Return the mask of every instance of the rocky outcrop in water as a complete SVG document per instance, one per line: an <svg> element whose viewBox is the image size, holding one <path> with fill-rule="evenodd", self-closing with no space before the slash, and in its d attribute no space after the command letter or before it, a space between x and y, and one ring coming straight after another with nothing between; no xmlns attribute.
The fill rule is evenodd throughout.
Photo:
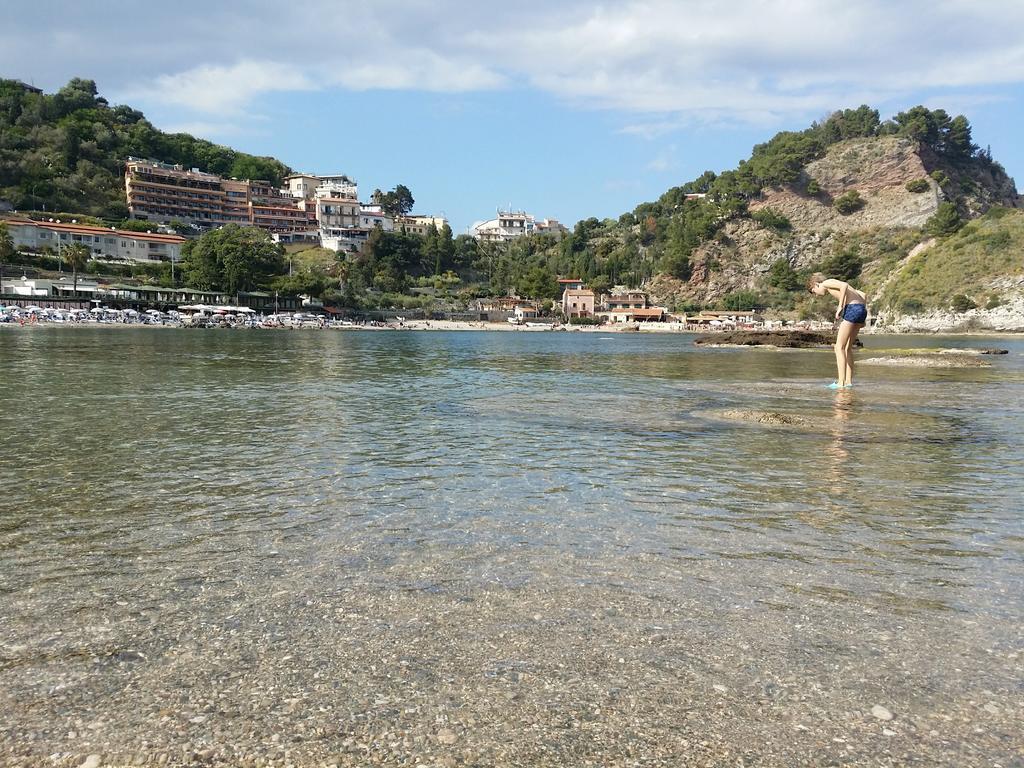
<svg viewBox="0 0 1024 768"><path fill-rule="evenodd" d="M816 331L737 331L708 334L696 337L694 344L701 346L763 346L785 348L808 348L830 346L834 343L835 336L832 332Z"/></svg>

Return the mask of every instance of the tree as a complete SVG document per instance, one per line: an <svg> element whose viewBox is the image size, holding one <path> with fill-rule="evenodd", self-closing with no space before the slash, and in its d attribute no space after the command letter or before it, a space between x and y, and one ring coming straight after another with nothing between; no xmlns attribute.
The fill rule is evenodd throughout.
<svg viewBox="0 0 1024 768"><path fill-rule="evenodd" d="M81 243L74 243L63 249L63 255L73 272L73 292L77 298L77 278L79 270L84 270L87 265L91 255L88 247Z"/></svg>
<svg viewBox="0 0 1024 768"><path fill-rule="evenodd" d="M753 291L742 290L724 295L720 302L723 309L737 311L754 309L759 305L759 296Z"/></svg>
<svg viewBox="0 0 1024 768"><path fill-rule="evenodd" d="M956 233L964 224L955 205L948 201L940 204L936 212L926 223L924 228L926 233L940 237L948 236Z"/></svg>
<svg viewBox="0 0 1024 768"><path fill-rule="evenodd" d="M217 290L234 293L267 287L272 277L284 271L283 246L274 242L268 233L259 229L232 224L206 233L197 240L187 242L183 250L182 270L187 282L197 288L205 290Z"/></svg>
<svg viewBox="0 0 1024 768"><path fill-rule="evenodd" d="M7 221L0 221L0 294L3 294L3 265L5 261L13 256L18 251L14 247L14 241L10 238L10 233L7 229Z"/></svg>
<svg viewBox="0 0 1024 768"><path fill-rule="evenodd" d="M787 291L797 290L800 286L800 282L799 277L787 258L781 257L772 264L768 274L767 281L771 286Z"/></svg>
<svg viewBox="0 0 1024 768"><path fill-rule="evenodd" d="M380 190L375 190L371 198L376 204L380 205L383 211L391 216L405 216L410 213L415 202L410 190L405 185L399 184L392 190L386 193L381 193Z"/></svg>
<svg viewBox="0 0 1024 768"><path fill-rule="evenodd" d="M821 264L821 271L828 276L848 282L855 280L861 273L863 266L863 259L857 251L851 248L846 248L835 253Z"/></svg>
<svg viewBox="0 0 1024 768"><path fill-rule="evenodd" d="M537 299L547 299L557 297L559 287L554 274L540 266L532 267L518 282L517 289L522 295Z"/></svg>
<svg viewBox="0 0 1024 768"><path fill-rule="evenodd" d="M8 230L6 222L0 222L0 295L3 295L3 269L4 263L15 255L16 251L12 238Z"/></svg>

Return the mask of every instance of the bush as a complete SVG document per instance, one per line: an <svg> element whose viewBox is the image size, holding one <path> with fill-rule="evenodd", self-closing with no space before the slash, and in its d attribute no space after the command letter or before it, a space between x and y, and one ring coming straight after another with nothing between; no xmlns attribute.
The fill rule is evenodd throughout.
<svg viewBox="0 0 1024 768"><path fill-rule="evenodd" d="M724 295L719 303L722 309L736 311L754 309L759 303L759 297L754 291L741 290Z"/></svg>
<svg viewBox="0 0 1024 768"><path fill-rule="evenodd" d="M904 187L911 193L922 193L927 191L930 189L930 185L926 179L921 178L908 181Z"/></svg>
<svg viewBox="0 0 1024 768"><path fill-rule="evenodd" d="M786 291L793 291L801 288L801 282L798 275L791 265L788 259L784 257L780 257L772 265L768 272L767 281L770 286Z"/></svg>
<svg viewBox="0 0 1024 768"><path fill-rule="evenodd" d="M996 205L989 208L982 218L988 220L999 220L1012 213L1014 209L1009 208L1002 206Z"/></svg>
<svg viewBox="0 0 1024 768"><path fill-rule="evenodd" d="M926 223L924 229L927 234L941 237L954 234L965 225L954 204L948 201L940 204L936 212Z"/></svg>
<svg viewBox="0 0 1024 768"><path fill-rule="evenodd" d="M597 317L581 316L574 316L569 318L569 325L576 325L593 326L602 324L602 319Z"/></svg>
<svg viewBox="0 0 1024 768"><path fill-rule="evenodd" d="M770 208L762 208L752 213L751 218L761 226L779 232L786 231L791 229L791 223L786 216Z"/></svg>
<svg viewBox="0 0 1024 768"><path fill-rule="evenodd" d="M952 309L956 312L962 313L977 307L976 303L967 296L963 294L957 294L952 298L951 305Z"/></svg>
<svg viewBox="0 0 1024 768"><path fill-rule="evenodd" d="M842 215L847 215L851 214L865 206L866 203L857 190L851 190L836 198L833 203L835 210Z"/></svg>
<svg viewBox="0 0 1024 768"><path fill-rule="evenodd" d="M988 299L985 306L986 310L991 310L996 308L1002 305L1002 301L997 294L991 294Z"/></svg>
<svg viewBox="0 0 1024 768"><path fill-rule="evenodd" d="M820 194L821 190L819 183L813 178L809 180L806 188L807 194L813 196Z"/></svg>
<svg viewBox="0 0 1024 768"><path fill-rule="evenodd" d="M944 171L940 170L935 170L929 175L933 180L941 186L943 186L949 182L949 177Z"/></svg>
<svg viewBox="0 0 1024 768"><path fill-rule="evenodd" d="M821 264L820 271L827 276L848 282L855 280L861 273L863 266L863 260L857 251L850 249L845 249L828 258Z"/></svg>
<svg viewBox="0 0 1024 768"><path fill-rule="evenodd" d="M900 304L900 311L905 314L914 314L923 310L924 306L923 302L915 298L909 298L903 300Z"/></svg>

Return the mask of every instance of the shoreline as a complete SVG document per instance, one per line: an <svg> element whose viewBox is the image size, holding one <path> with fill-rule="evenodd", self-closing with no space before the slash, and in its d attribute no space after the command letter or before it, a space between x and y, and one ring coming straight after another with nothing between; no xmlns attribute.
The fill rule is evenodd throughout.
<svg viewBox="0 0 1024 768"><path fill-rule="evenodd" d="M117 329L212 330L303 331L378 332L398 331L403 332L488 332L618 334L700 335L745 333L745 331L725 331L693 330L680 327L681 324L651 323L636 328L631 325L571 326L532 327L481 321L438 321L415 320L376 326L370 325L338 325L321 328L299 327L278 327L191 328L186 325L131 323L58 323L50 322L28 323L0 323L0 329L61 328L87 329L92 328ZM972 338L1000 338L1015 339L1024 337L1024 331L991 331L987 330L967 331L958 330L942 331L898 331L885 329L863 332L861 337L888 336L955 337ZM752 345L723 343L704 345L712 348L783 349L772 345ZM776 333L790 333L790 330L781 330ZM749 331L749 333L763 333L763 331Z"/></svg>

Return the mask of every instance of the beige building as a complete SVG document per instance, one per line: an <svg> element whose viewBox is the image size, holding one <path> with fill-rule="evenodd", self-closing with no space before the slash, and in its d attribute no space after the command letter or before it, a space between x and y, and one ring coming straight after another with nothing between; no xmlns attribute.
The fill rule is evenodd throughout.
<svg viewBox="0 0 1024 768"><path fill-rule="evenodd" d="M313 197L316 189L321 182L318 176L306 174L292 174L284 179L285 187L292 196L304 198L308 199Z"/></svg>
<svg viewBox="0 0 1024 768"><path fill-rule="evenodd" d="M182 166L129 157L125 172L125 184L127 203L132 218L163 223L177 221L206 229L233 223L258 227L273 232L283 232L315 226L315 212L304 205L304 198L276 188L267 181L227 179L195 169L185 170Z"/></svg>
<svg viewBox="0 0 1024 768"><path fill-rule="evenodd" d="M425 236L432 225L439 231L448 224L447 220L443 217L421 215L397 216L394 221L394 226L397 231L404 231L410 234L415 234L421 236Z"/></svg>
<svg viewBox="0 0 1024 768"><path fill-rule="evenodd" d="M583 288L569 288L564 291L562 299L562 310L564 315L569 318L574 317L594 317L596 296L592 290Z"/></svg>
<svg viewBox="0 0 1024 768"><path fill-rule="evenodd" d="M146 262L179 261L185 238L176 235L153 232L145 233L56 221L40 221L13 218L4 220L16 247L36 251L48 248L59 256L62 249L74 244L82 244L88 248L92 257L115 261Z"/></svg>

